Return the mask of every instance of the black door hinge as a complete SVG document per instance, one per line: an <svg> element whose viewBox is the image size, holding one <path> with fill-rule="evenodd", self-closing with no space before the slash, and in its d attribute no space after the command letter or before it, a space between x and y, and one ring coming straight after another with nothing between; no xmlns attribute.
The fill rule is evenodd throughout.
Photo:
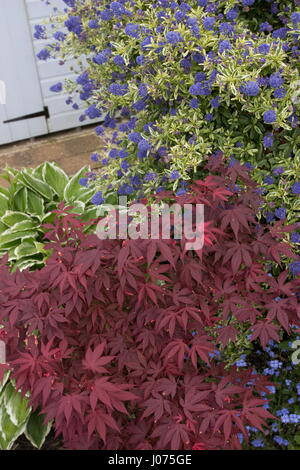
<svg viewBox="0 0 300 470"><path fill-rule="evenodd" d="M9 123L11 123L24 120L33 119L33 118L45 116L46 119L49 119L50 116L48 106L45 106L43 111L18 117L13 119L8 120L3 122L4 124Z"/></svg>

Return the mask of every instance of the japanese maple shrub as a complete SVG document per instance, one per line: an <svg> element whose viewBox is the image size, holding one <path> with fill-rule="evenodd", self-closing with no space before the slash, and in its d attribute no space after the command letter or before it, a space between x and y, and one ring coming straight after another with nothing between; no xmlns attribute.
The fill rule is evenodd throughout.
<svg viewBox="0 0 300 470"><path fill-rule="evenodd" d="M260 201L256 186L241 165L225 167L219 157L213 157L208 164L209 174L202 180L196 181L189 194L175 198L177 203L203 203L205 207L205 244L200 252L185 251L185 240L100 240L97 236L83 233L84 223L60 207L54 224L48 227L48 247L54 251L41 271L10 273L3 259L0 275L0 306L1 338L6 342L8 363L17 386L25 393L30 391L30 404L44 413L48 421L53 420L57 434L62 436L67 449L239 449L241 432L247 441L247 426L254 426L262 431L271 415L265 408L261 393L267 393L270 383L266 377L249 369L242 371L233 366L229 368L219 358L219 352L246 332L252 342L259 341L264 348L270 338L279 342L283 331L289 331L291 323L299 325L299 278L291 279L285 270L276 281L267 270L283 256L294 257L288 244L283 239L285 229L281 221L271 228L257 226L255 214Z"/></svg>

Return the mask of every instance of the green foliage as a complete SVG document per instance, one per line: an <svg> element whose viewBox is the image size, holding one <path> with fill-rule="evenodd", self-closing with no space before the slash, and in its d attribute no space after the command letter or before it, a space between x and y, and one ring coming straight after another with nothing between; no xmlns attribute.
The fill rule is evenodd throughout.
<svg viewBox="0 0 300 470"><path fill-rule="evenodd" d="M0 450L11 450L18 437L24 433L33 446L39 449L41 448L51 428L51 423L45 424L42 416L36 411L31 413L31 408L28 404L27 398L23 397L21 393L17 391L12 383L9 379L9 373L6 373L5 377L0 385Z"/></svg>
<svg viewBox="0 0 300 470"><path fill-rule="evenodd" d="M130 195L140 189L148 195L162 185L176 190L192 178L208 155L220 150L227 157L250 163L254 166L254 177L259 181L282 161L299 156L299 129L297 125L299 102L294 96L298 92L300 71L297 50L299 43L299 26L292 23L291 14L300 9L285 1L277 4L277 15L270 8L270 2L256 1L253 7L242 7L241 2L224 0L217 2L204 2L212 5L210 11L195 0L185 2L187 9L182 9L179 2L159 2L153 9L153 2L146 1L124 2L125 12L101 21L95 29L89 26L90 20L96 20L110 6L86 1L75 1L69 17L80 18L83 35L74 33L72 29L58 48L61 58L76 57L84 53L88 57L82 80L76 83L67 82L66 87L75 93L93 89L87 94L87 104L108 112L107 125L113 127L110 120L119 112L136 120L130 129L120 126L118 136L120 144L116 145L117 139L108 143L104 157L115 147L127 150L128 168L120 173L121 159L112 158L100 168L98 180L90 182L91 186L107 195L116 190L126 191ZM139 133L152 147L145 158L139 158L138 145L127 137L131 131ZM275 87L268 86L268 80L273 73L281 73L285 96L274 95ZM198 73L204 74L207 90L199 95L192 92ZM243 92L244 83L259 81L260 90L256 97ZM263 116L268 110L276 110L276 122L266 123ZM182 40L175 44L165 39L170 31L180 34ZM126 93L119 94L111 91L111 82L127 87ZM276 206L281 203L282 189L275 187L270 198L276 199ZM273 133L274 143L271 149L264 146L263 137ZM235 6L238 12L235 22L228 22L226 15ZM293 195L287 203L287 210L299 205L298 197ZM138 35L126 34L126 25L138 25ZM205 29L204 21L213 16L216 21L211 30ZM271 30L261 32L260 23L269 21ZM275 34L283 25L289 29L288 34ZM299 174L289 175L290 183L298 181ZM198 98L198 107L191 107L191 98ZM226 51L220 48L224 39L230 46ZM131 178L139 178L142 184L133 186ZM101 62L94 60L98 54L107 54ZM171 177L173 170L180 172L180 178ZM199 33L194 32L187 20L192 21ZM67 13L56 21L63 23L68 17ZM224 25L225 20L234 29L230 32ZM181 9L185 13L180 20L176 16ZM219 106L213 106L211 100L218 98ZM140 85L146 86L147 92L141 94ZM149 180L147 174L155 171L155 176ZM159 154L160 148L166 148L163 157ZM211 119L206 118L208 113L212 115ZM136 61L142 56L143 62Z"/></svg>
<svg viewBox="0 0 300 470"><path fill-rule="evenodd" d="M9 262L13 269L41 268L48 254L44 247L43 240L45 232L43 225L52 221L54 216L52 211L56 209L59 203L63 202L73 207L73 212L83 215L84 220L88 220L96 215L95 208L89 203L93 192L79 185L79 180L89 171L89 167L83 167L75 176L70 177L55 163L45 162L33 170L29 169L17 170L8 167L1 176L9 183L8 188L0 186L0 257L8 252Z"/></svg>

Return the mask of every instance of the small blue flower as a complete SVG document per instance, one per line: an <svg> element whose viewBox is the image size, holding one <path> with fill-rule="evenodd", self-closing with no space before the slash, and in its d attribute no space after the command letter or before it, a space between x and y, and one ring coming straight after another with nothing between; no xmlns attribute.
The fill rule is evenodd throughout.
<svg viewBox="0 0 300 470"><path fill-rule="evenodd" d="M186 18L186 14L185 13L181 11L177 11L174 16L177 21L178 22L179 22Z"/></svg>
<svg viewBox="0 0 300 470"><path fill-rule="evenodd" d="M180 33L175 31L171 31L166 34L166 39L168 43L173 44L173 45L178 43L183 42L183 39Z"/></svg>
<svg viewBox="0 0 300 470"><path fill-rule="evenodd" d="M247 363L245 359L246 357L245 353L244 355L241 356L235 363L237 367L247 367L248 364Z"/></svg>
<svg viewBox="0 0 300 470"><path fill-rule="evenodd" d="M273 73L269 78L269 85L274 88L278 88L281 87L284 82L284 80L279 72L275 72L277 73Z"/></svg>
<svg viewBox="0 0 300 470"><path fill-rule="evenodd" d="M285 439L278 435L279 436L274 436L274 438L273 438L276 443L280 445L287 446L289 443L289 441Z"/></svg>
<svg viewBox="0 0 300 470"><path fill-rule="evenodd" d="M126 158L129 154L125 149L121 149L119 152L119 157L122 159Z"/></svg>
<svg viewBox="0 0 300 470"><path fill-rule="evenodd" d="M276 177L277 176L281 175L284 171L284 169L281 165L280 167L278 167L273 170L273 173Z"/></svg>
<svg viewBox="0 0 300 470"><path fill-rule="evenodd" d="M90 106L85 110L85 113L90 119L94 119L100 117L101 117L101 113L99 109L97 108L95 104L94 104Z"/></svg>
<svg viewBox="0 0 300 470"><path fill-rule="evenodd" d="M295 232L291 233L290 239L292 243L295 243L300 244L300 234L298 232Z"/></svg>
<svg viewBox="0 0 300 470"><path fill-rule="evenodd" d="M262 439L256 439L252 441L251 440L251 444L255 447L264 447L264 443Z"/></svg>
<svg viewBox="0 0 300 470"><path fill-rule="evenodd" d="M276 122L277 116L276 117L276 112L273 110L269 110L265 112L263 116L265 124L266 123L272 123Z"/></svg>
<svg viewBox="0 0 300 470"><path fill-rule="evenodd" d="M80 178L79 181L79 183L81 186L88 187L88 180L89 182L88 178Z"/></svg>
<svg viewBox="0 0 300 470"><path fill-rule="evenodd" d="M138 149L143 152L147 152L147 151L151 150L151 144L145 139L141 139L139 143L138 144Z"/></svg>
<svg viewBox="0 0 300 470"><path fill-rule="evenodd" d="M193 109L197 109L199 106L199 102L196 98L192 98L190 101L189 106Z"/></svg>
<svg viewBox="0 0 300 470"><path fill-rule="evenodd" d="M232 48L232 46L229 40L223 40L219 42L218 50L221 54L227 50L233 49Z"/></svg>
<svg viewBox="0 0 300 470"><path fill-rule="evenodd" d="M286 218L286 209L282 207L281 208L277 208L275 211L275 215L278 219L282 220Z"/></svg>
<svg viewBox="0 0 300 470"><path fill-rule="evenodd" d="M281 27L283 28L276 29L272 34L273 38L278 39L285 39L286 36L289 30L289 28L285 27Z"/></svg>
<svg viewBox="0 0 300 470"><path fill-rule="evenodd" d="M144 177L144 181L149 182L155 180L157 178L157 174L154 172L148 172Z"/></svg>
<svg viewBox="0 0 300 470"><path fill-rule="evenodd" d="M173 170L170 175L170 179L173 180L175 180L181 177L180 173L176 170Z"/></svg>
<svg viewBox="0 0 300 470"><path fill-rule="evenodd" d="M281 409L277 411L276 410L276 415L279 417L283 416L287 416L289 412L289 410L285 408L283 408Z"/></svg>
<svg viewBox="0 0 300 470"><path fill-rule="evenodd" d="M94 29L99 28L99 24L97 20L95 19L91 19L93 20L90 20L88 24L89 28Z"/></svg>
<svg viewBox="0 0 300 470"><path fill-rule="evenodd" d="M300 23L300 13L298 12L293 12L291 16L291 19L294 24L297 25Z"/></svg>
<svg viewBox="0 0 300 470"><path fill-rule="evenodd" d="M260 32L268 31L268 32L272 31L273 27L267 22L264 22L260 24L259 29Z"/></svg>
<svg viewBox="0 0 300 470"><path fill-rule="evenodd" d="M298 276L300 273L300 263L299 261L295 261L291 263L290 262L289 267L290 271L293 276ZM299 390L299 395L300 393L300 388Z"/></svg>
<svg viewBox="0 0 300 470"><path fill-rule="evenodd" d="M102 65L107 62L109 58L109 54L108 50L106 50L99 53L93 58L93 62L97 64L98 65Z"/></svg>
<svg viewBox="0 0 300 470"><path fill-rule="evenodd" d="M211 99L210 103L213 108L218 108L220 106L219 99L220 101L220 97L218 96L216 97L212 99Z"/></svg>
<svg viewBox="0 0 300 470"><path fill-rule="evenodd" d="M298 424L300 420L300 415L298 415L295 413L291 413L290 416L290 423L293 424Z"/></svg>
<svg viewBox="0 0 300 470"><path fill-rule="evenodd" d="M119 188L118 193L121 195L131 195L134 191L134 187L128 184L124 184Z"/></svg>
<svg viewBox="0 0 300 470"><path fill-rule="evenodd" d="M34 28L34 38L39 40L42 39L46 39L46 27L41 25L35 25Z"/></svg>
<svg viewBox="0 0 300 470"><path fill-rule="evenodd" d="M93 153L90 157L91 161L96 162L100 161L99 160L99 154L97 153Z"/></svg>
<svg viewBox="0 0 300 470"><path fill-rule="evenodd" d="M238 10L235 6L235 8L231 8L226 14L227 19L230 20L235 20L237 18L238 14Z"/></svg>
<svg viewBox="0 0 300 470"><path fill-rule="evenodd" d="M196 83L190 87L189 91L192 95L197 96L207 96L211 94L211 90L210 86L204 83Z"/></svg>
<svg viewBox="0 0 300 470"><path fill-rule="evenodd" d="M128 89L128 87L126 84L122 84L114 83L110 85L108 91L112 94L116 96L123 96L127 93Z"/></svg>
<svg viewBox="0 0 300 470"><path fill-rule="evenodd" d="M62 91L63 87L63 84L60 82L59 82L55 84L50 87L50 91L58 93Z"/></svg>
<svg viewBox="0 0 300 470"><path fill-rule="evenodd" d="M271 360L273 361L269 361L269 363L268 363L270 367L276 370L276 369L280 369L281 368L283 363L281 361L275 360Z"/></svg>
<svg viewBox="0 0 300 470"><path fill-rule="evenodd" d="M230 35L234 32L234 28L230 23L226 22L222 22L219 27L220 33L224 35Z"/></svg>
<svg viewBox="0 0 300 470"><path fill-rule="evenodd" d="M66 38L67 35L64 33L60 31L57 31L53 34L53 38L58 41L63 42Z"/></svg>
<svg viewBox="0 0 300 470"><path fill-rule="evenodd" d="M113 159L117 159L115 158L119 157L119 150L115 148L114 148L110 150L109 153L109 157Z"/></svg>
<svg viewBox="0 0 300 470"><path fill-rule="evenodd" d="M122 160L121 165L120 165L122 170L125 171L127 171L130 167L130 166L129 162L125 159L126 160Z"/></svg>
<svg viewBox="0 0 300 470"><path fill-rule="evenodd" d="M300 182L297 182L293 184L291 188L292 193L296 195L300 194Z"/></svg>
<svg viewBox="0 0 300 470"><path fill-rule="evenodd" d="M138 132L133 132L128 135L128 139L132 142L138 144L142 139L142 137L140 133Z"/></svg>
<svg viewBox="0 0 300 470"><path fill-rule="evenodd" d="M187 190L186 189L181 187L181 189L180 187L176 193L176 196L181 196L185 194L186 194Z"/></svg>
<svg viewBox="0 0 300 470"><path fill-rule="evenodd" d="M267 55L270 51L270 45L268 44L262 44L257 47L257 52L261 53L259 54Z"/></svg>
<svg viewBox="0 0 300 470"><path fill-rule="evenodd" d="M115 64L121 67L123 67L125 64L125 62L122 56L120 55L116 55L113 60Z"/></svg>
<svg viewBox="0 0 300 470"><path fill-rule="evenodd" d="M211 17L207 16L203 21L203 26L205 30L209 31L214 29L214 24L215 26L216 19L215 17Z"/></svg>
<svg viewBox="0 0 300 470"><path fill-rule="evenodd" d="M45 61L51 57L49 49L45 48L43 49L37 54L37 58L40 60L44 60Z"/></svg>
<svg viewBox="0 0 300 470"><path fill-rule="evenodd" d="M125 33L129 36L130 36L134 38L138 38L139 36L139 26L140 25L136 24L129 23L125 28Z"/></svg>
<svg viewBox="0 0 300 470"><path fill-rule="evenodd" d="M145 61L145 57L143 55L139 55L136 59L136 63L139 65L144 65Z"/></svg>
<svg viewBox="0 0 300 470"><path fill-rule="evenodd" d="M91 203L95 205L99 205L103 204L104 201L103 196L101 191L99 191L92 197L91 202Z"/></svg>
<svg viewBox="0 0 300 470"><path fill-rule="evenodd" d="M139 87L139 95L142 97L146 97L148 94L148 89L146 84L140 84Z"/></svg>
<svg viewBox="0 0 300 470"><path fill-rule="evenodd" d="M212 113L207 113L204 117L205 120L209 122L213 120L214 117Z"/></svg>
<svg viewBox="0 0 300 470"><path fill-rule="evenodd" d="M269 133L270 134L265 135L263 139L263 144L265 148L269 148L273 146L274 139L273 135Z"/></svg>
<svg viewBox="0 0 300 470"><path fill-rule="evenodd" d="M104 134L105 130L102 126L100 126L100 125L96 127L95 130L96 134L99 136Z"/></svg>
<svg viewBox="0 0 300 470"><path fill-rule="evenodd" d="M278 88L276 89L275 89L273 93L274 97L274 98L279 99L281 99L285 97L287 93L286 89L284 88Z"/></svg>
<svg viewBox="0 0 300 470"><path fill-rule="evenodd" d="M80 16L69 16L65 23L64 23L68 30L79 36L81 34L82 30L82 24Z"/></svg>

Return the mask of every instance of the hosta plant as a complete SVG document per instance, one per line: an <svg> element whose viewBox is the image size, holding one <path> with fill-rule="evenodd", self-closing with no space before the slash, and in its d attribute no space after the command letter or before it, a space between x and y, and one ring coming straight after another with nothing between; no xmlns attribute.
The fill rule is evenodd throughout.
<svg viewBox="0 0 300 470"><path fill-rule="evenodd" d="M76 175L69 177L57 164L46 162L36 168L19 170L8 168L0 176L7 182L0 187L0 255L8 253L8 262L15 269L38 268L43 266L48 253L44 248L44 238L45 230L42 225L53 220L52 212L62 201L73 207L73 211L81 215L87 220L95 215L94 207L90 202L93 193L78 183L89 171L88 167L82 168Z"/></svg>
<svg viewBox="0 0 300 470"><path fill-rule="evenodd" d="M13 383L9 379L9 373L6 372L3 377L0 383L0 450L11 450L18 437L24 433L27 438L32 445L37 448L41 448L51 428L51 423L45 424L44 421L44 417L37 411L31 413L31 408L28 403L28 398L24 397L20 392L15 390Z"/></svg>
<svg viewBox="0 0 300 470"><path fill-rule="evenodd" d="M276 343L294 325L300 326L298 291L300 280L284 270L277 280L272 274L283 257L294 257L289 244L283 240L285 232L291 230L280 222L270 227L257 225L255 214L261 202L255 185L244 168L237 164L227 168L220 159L213 157L208 165L209 175L195 183L188 194L175 198L178 204L201 203L205 205L205 241L202 251L186 251L186 240L167 239L101 240L95 235L83 233L84 223L61 207L56 211L57 219L47 227L49 243L45 247L53 252L42 270L11 273L3 260L0 273L0 321L3 326L2 336L7 348L7 361L17 388L28 395L30 405L44 414L46 422L53 420L57 435L61 435L67 449L241 449L240 432L247 443L249 426L263 431L272 414L265 408L266 401L262 396L271 384L267 377L248 368L244 371L219 359L223 349L246 333L250 342L258 342L264 349L272 338ZM161 195L164 199L174 200L172 193Z"/></svg>

